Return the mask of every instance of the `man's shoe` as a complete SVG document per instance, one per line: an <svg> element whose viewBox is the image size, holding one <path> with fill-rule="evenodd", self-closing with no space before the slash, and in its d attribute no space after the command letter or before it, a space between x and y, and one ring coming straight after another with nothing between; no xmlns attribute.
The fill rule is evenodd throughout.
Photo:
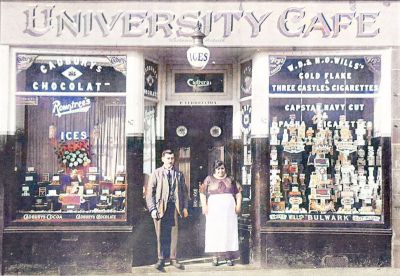
<svg viewBox="0 0 400 276"><path fill-rule="evenodd" d="M234 264L233 260L229 259L228 260L227 258L226 263L228 266L233 266Z"/></svg>
<svg viewBox="0 0 400 276"><path fill-rule="evenodd" d="M183 270L185 269L184 265L179 262L176 260L171 260L170 262L172 266L173 266L179 269Z"/></svg>
<svg viewBox="0 0 400 276"><path fill-rule="evenodd" d="M161 271L162 270L163 270L165 265L164 260L159 259L155 265L154 263L154 266L156 269Z"/></svg>
<svg viewBox="0 0 400 276"><path fill-rule="evenodd" d="M218 257L213 257L212 260L212 266L218 266L219 262L218 264Z"/></svg>

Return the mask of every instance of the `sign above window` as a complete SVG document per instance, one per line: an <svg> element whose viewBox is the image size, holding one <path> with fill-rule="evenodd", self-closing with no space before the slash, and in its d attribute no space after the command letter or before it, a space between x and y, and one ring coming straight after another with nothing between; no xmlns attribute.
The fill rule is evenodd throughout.
<svg viewBox="0 0 400 276"><path fill-rule="evenodd" d="M73 92L84 93L119 92L126 92L126 56L44 56L38 55L18 54L16 66L17 68L17 92Z"/></svg>
<svg viewBox="0 0 400 276"><path fill-rule="evenodd" d="M243 63L241 63L240 68L241 75L240 80L240 98L251 96L252 92L252 59L248 61Z"/></svg>
<svg viewBox="0 0 400 276"><path fill-rule="evenodd" d="M175 92L178 93L224 93L224 73L175 73Z"/></svg>
<svg viewBox="0 0 400 276"><path fill-rule="evenodd" d="M147 60L145 60L145 68L144 73L145 71L144 82L144 95L149 97L156 98L157 98L158 88L158 66L157 64Z"/></svg>
<svg viewBox="0 0 400 276"><path fill-rule="evenodd" d="M379 92L381 73L381 56L308 56L299 57L271 56L269 62L270 71L269 82L269 92L275 94L373 94Z"/></svg>

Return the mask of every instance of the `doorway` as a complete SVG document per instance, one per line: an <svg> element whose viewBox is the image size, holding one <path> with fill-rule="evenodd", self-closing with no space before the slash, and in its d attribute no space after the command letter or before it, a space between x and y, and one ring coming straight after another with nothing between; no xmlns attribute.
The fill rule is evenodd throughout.
<svg viewBox="0 0 400 276"><path fill-rule="evenodd" d="M227 144L232 138L232 116L233 110L232 106L167 106L165 110L165 147L174 150L176 157L176 166L184 173L190 199L189 204L189 219L181 221L179 237L178 257L184 259L200 258L205 256L204 249L205 218L202 214L199 192L199 185L204 180L207 175L212 173L212 167L215 160L224 160L227 164L227 168L230 168L229 158L226 158Z"/></svg>

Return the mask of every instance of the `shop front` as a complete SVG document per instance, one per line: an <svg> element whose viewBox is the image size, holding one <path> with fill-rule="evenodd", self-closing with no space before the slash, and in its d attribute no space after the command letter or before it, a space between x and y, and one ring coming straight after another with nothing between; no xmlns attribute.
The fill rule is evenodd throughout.
<svg viewBox="0 0 400 276"><path fill-rule="evenodd" d="M189 194L189 219L181 222L178 258L188 260L204 258L204 219L199 198L199 185L212 170L212 163L218 158L225 162L229 172L243 187L243 207L239 218L240 262L273 267L397 266L400 260L398 241L394 234L398 232L397 144L395 104L396 96L399 41L393 24L400 6L393 2L279 2L201 1L173 5L169 2L146 1L25 2L1 1L0 58L5 69L1 77L1 163L2 233L2 271L6 273L25 273L33 270L74 274L87 271L130 272L132 266L148 265L156 261L155 235L151 219L145 207L143 196L148 176L160 164L161 150L168 148L175 152L177 167L184 173ZM191 67L188 61L197 56L185 55L199 22L209 54L200 57L209 62L200 69Z"/></svg>

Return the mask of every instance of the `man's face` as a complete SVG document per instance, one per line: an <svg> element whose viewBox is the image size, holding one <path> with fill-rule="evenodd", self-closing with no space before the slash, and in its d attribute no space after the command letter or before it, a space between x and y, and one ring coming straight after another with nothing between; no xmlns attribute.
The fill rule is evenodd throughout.
<svg viewBox="0 0 400 276"><path fill-rule="evenodd" d="M164 165L165 168L170 169L174 164L174 154L167 154L169 153L165 154L162 158L162 161Z"/></svg>

